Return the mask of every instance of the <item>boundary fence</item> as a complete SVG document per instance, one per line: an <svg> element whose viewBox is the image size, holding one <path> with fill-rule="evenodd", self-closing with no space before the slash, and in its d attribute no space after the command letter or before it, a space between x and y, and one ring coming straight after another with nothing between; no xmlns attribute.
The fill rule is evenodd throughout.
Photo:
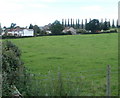
<svg viewBox="0 0 120 98"><path fill-rule="evenodd" d="M30 83L30 82L34 84L33 87L31 84L31 92L33 88L34 93L38 92L37 94L41 96L76 96L109 96L117 94L118 79L117 75L118 71L117 69L111 69L110 65L108 65L106 69L95 69L87 71L83 71L71 73L72 72L64 73L60 72L60 70L57 71L59 72L55 72L49 71L46 75L40 74L31 74L30 72L30 80L28 84Z"/></svg>
<svg viewBox="0 0 120 98"><path fill-rule="evenodd" d="M87 71L73 72L64 73L60 71L60 69L57 71L56 72L50 71L46 74L38 73L40 74L29 73L24 76L25 75L20 75L20 77L16 83L16 85L15 83L17 90L15 90L20 92L22 96L118 96L118 68L114 68L114 69L109 65L108 64L106 69L95 69Z"/></svg>

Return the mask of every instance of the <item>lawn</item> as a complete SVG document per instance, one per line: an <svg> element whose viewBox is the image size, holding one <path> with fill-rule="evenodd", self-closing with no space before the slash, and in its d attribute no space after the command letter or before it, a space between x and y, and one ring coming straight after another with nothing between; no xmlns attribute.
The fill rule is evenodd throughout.
<svg viewBox="0 0 120 98"><path fill-rule="evenodd" d="M22 53L22 58L21 58L23 61L25 66L30 69L32 74L33 73L37 74L39 73L46 74L50 71L54 72L55 73L59 70L64 76L69 73L72 77L76 77L82 74L82 76L86 77L86 80L93 80L91 81L98 80L96 81L95 81L95 85L102 85L102 86L106 84L106 73L107 65L111 65L111 89L112 95L117 95L118 77L117 73L118 71L118 34L116 33L112 33L108 34L102 34L82 35L77 35L57 36L45 36L28 38L14 39L9 39L14 43L21 49ZM96 95L103 95L107 92L105 92L100 94L97 93ZM100 89L99 87L96 89Z"/></svg>

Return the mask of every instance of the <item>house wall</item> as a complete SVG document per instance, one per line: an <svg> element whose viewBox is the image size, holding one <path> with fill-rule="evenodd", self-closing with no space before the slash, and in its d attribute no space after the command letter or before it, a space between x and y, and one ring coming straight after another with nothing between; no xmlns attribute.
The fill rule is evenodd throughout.
<svg viewBox="0 0 120 98"><path fill-rule="evenodd" d="M14 34L13 30L12 32L9 32L6 34L10 35L14 35Z"/></svg>
<svg viewBox="0 0 120 98"><path fill-rule="evenodd" d="M14 31L8 32L8 35L19 36L34 36L34 31L31 29L25 29L18 31Z"/></svg>
<svg viewBox="0 0 120 98"><path fill-rule="evenodd" d="M19 35L17 36L22 36L23 35L23 31L16 31L15 34Z"/></svg>
<svg viewBox="0 0 120 98"><path fill-rule="evenodd" d="M22 36L34 36L34 32L35 31L31 30L24 29L23 32Z"/></svg>

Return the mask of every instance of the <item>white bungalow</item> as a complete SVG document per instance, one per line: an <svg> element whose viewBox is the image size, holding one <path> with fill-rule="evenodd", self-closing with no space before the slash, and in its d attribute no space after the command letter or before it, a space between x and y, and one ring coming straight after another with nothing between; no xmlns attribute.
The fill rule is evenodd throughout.
<svg viewBox="0 0 120 98"><path fill-rule="evenodd" d="M15 28L17 29L12 29L8 30L8 31L7 35L18 36L34 36L34 30L32 29L25 29Z"/></svg>
<svg viewBox="0 0 120 98"><path fill-rule="evenodd" d="M34 36L34 30L32 29L23 29L22 34L21 32L21 36Z"/></svg>

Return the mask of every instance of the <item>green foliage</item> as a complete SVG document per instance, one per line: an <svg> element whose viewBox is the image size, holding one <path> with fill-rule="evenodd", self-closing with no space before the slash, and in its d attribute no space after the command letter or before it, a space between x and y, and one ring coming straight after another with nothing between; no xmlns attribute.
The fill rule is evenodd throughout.
<svg viewBox="0 0 120 98"><path fill-rule="evenodd" d="M33 29L34 31L34 36L36 36L42 34L42 32L38 26L39 25L34 25L34 26L31 24L30 23L29 29Z"/></svg>
<svg viewBox="0 0 120 98"><path fill-rule="evenodd" d="M26 82L23 86L22 81L18 82L19 84L20 89L19 89L22 93L22 95L27 96L78 96L97 95L97 91L96 93L95 90L100 90L99 95L105 95L104 92L105 86L104 88L105 82L104 80L102 84L103 85L97 85L95 82L96 82L95 80L94 83L92 83L93 81L91 80L87 81L85 77L79 74L80 76L73 77L72 78L70 74L69 74L65 76L64 75L64 74L59 71L55 73L51 71L49 71L46 75L38 74L29 74L29 78L26 78L26 81L30 80L28 81L30 82ZM24 80L22 77L21 76L21 80ZM22 88L24 85L24 89Z"/></svg>
<svg viewBox="0 0 120 98"><path fill-rule="evenodd" d="M60 22L56 20L54 23L53 22L50 28L50 29L52 33L52 34L57 35L59 35L63 32L61 31L65 28L60 24Z"/></svg>
<svg viewBox="0 0 120 98"><path fill-rule="evenodd" d="M33 29L33 25L31 24L30 23L29 29Z"/></svg>
<svg viewBox="0 0 120 98"><path fill-rule="evenodd" d="M113 18L112 27L113 28L115 28L114 20Z"/></svg>
<svg viewBox="0 0 120 98"><path fill-rule="evenodd" d="M100 26L99 21L100 20L94 19L92 20L88 23L86 25L86 30L91 30L92 33L94 33L98 30L100 30Z"/></svg>
<svg viewBox="0 0 120 98"><path fill-rule="evenodd" d="M119 27L118 22L118 18L117 20L116 25L117 29Z"/></svg>
<svg viewBox="0 0 120 98"><path fill-rule="evenodd" d="M39 27L37 26L39 25L34 25L33 28L34 32L34 36L37 36L37 34L41 34L41 31Z"/></svg>
<svg viewBox="0 0 120 98"><path fill-rule="evenodd" d="M2 92L3 96L11 96L12 92L12 90L11 86L14 85L19 85L15 83L19 80L16 78L19 78L20 72L20 70L18 69L22 68L22 64L23 64L20 58L21 54L21 52L16 45L15 46L12 42L8 41L3 41L2 46L2 72L3 82L2 89L3 87Z"/></svg>
<svg viewBox="0 0 120 98"><path fill-rule="evenodd" d="M21 52L18 48L18 47L13 44L9 41L5 41L4 43L3 41L2 54L2 60L3 60L2 64L3 66L2 67L3 71L8 72L6 73L10 73L11 72L11 69L9 69L9 67L12 68L12 70L16 70L22 63L20 60Z"/></svg>
<svg viewBox="0 0 120 98"><path fill-rule="evenodd" d="M118 29L110 29L110 32L113 32L111 33L115 32L116 34L117 30Z"/></svg>
<svg viewBox="0 0 120 98"><path fill-rule="evenodd" d="M0 25L0 36L2 32L1 24Z"/></svg>
<svg viewBox="0 0 120 98"><path fill-rule="evenodd" d="M77 32L77 34L83 34L88 32L84 29L78 29Z"/></svg>
<svg viewBox="0 0 120 98"><path fill-rule="evenodd" d="M15 28L16 24L17 23L11 23L10 29L11 28Z"/></svg>
<svg viewBox="0 0 120 98"><path fill-rule="evenodd" d="M84 28L83 19L82 20L81 25L81 29L83 29Z"/></svg>
<svg viewBox="0 0 120 98"><path fill-rule="evenodd" d="M110 29L109 28L109 22L106 21L102 24L101 29L106 30Z"/></svg>

